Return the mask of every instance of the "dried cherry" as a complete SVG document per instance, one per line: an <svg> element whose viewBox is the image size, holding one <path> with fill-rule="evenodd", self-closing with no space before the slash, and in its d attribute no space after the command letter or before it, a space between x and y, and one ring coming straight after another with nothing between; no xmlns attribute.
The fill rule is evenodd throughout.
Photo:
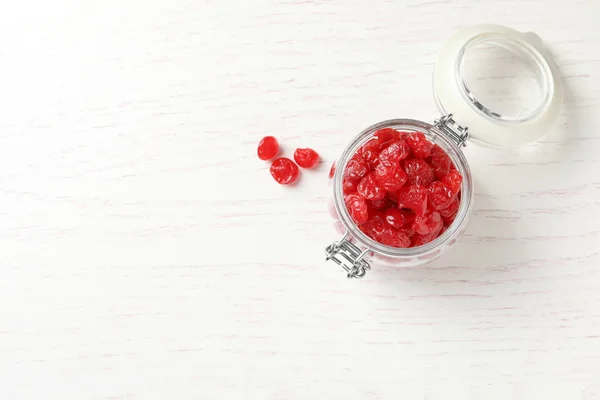
<svg viewBox="0 0 600 400"><path fill-rule="evenodd" d="M299 169L297 165L291 160L285 157L281 157L273 161L273 162L270 168L270 172L274 179L280 184L285 185L294 183L298 179L299 175Z"/></svg>
<svg viewBox="0 0 600 400"><path fill-rule="evenodd" d="M456 194L444 183L440 181L436 181L431 184L428 189L429 193L428 199L430 208L434 210L441 210L447 208L452 202L456 198Z"/></svg>
<svg viewBox="0 0 600 400"><path fill-rule="evenodd" d="M358 224L362 224L368 221L368 207L364 199L360 196L356 194L351 194L346 196L345 196L344 200L348 211L353 220Z"/></svg>
<svg viewBox="0 0 600 400"><path fill-rule="evenodd" d="M420 185L427 187L435 180L434 171L430 165L423 159L413 159L404 161L404 166L406 173L408 177L408 183Z"/></svg>
<svg viewBox="0 0 600 400"><path fill-rule="evenodd" d="M396 163L386 161L382 161L375 169L375 177L380 185L382 187L389 192L396 192L404 185L407 180L407 175L400 165Z"/></svg>
<svg viewBox="0 0 600 400"><path fill-rule="evenodd" d="M442 229L443 225L442 217L439 212L435 211L428 210L422 215L417 215L413 221L412 228L417 234L424 235L437 234Z"/></svg>
<svg viewBox="0 0 600 400"><path fill-rule="evenodd" d="M386 190L380 186L375 177L373 173L371 173L363 178L358 185L357 191L364 199L369 200L379 200L383 199L386 195Z"/></svg>
<svg viewBox="0 0 600 400"><path fill-rule="evenodd" d="M395 208L388 208L384 214L386 223L388 223L392 228L399 229L406 228L410 227L415 218L415 214L409 210L402 210Z"/></svg>
<svg viewBox="0 0 600 400"><path fill-rule="evenodd" d="M442 182L446 184L452 191L455 195L456 194L460 191L462 182L462 177L460 173L455 169L452 169L447 175L443 177Z"/></svg>
<svg viewBox="0 0 600 400"><path fill-rule="evenodd" d="M413 211L417 215L423 215L427 209L428 190L424 187L420 185L410 185L408 186L402 187L398 193L398 208L407 208Z"/></svg>
<svg viewBox="0 0 600 400"><path fill-rule="evenodd" d="M269 160L273 158L277 155L279 151L279 147L278 142L276 138L272 136L267 136L262 138L258 145L257 152L258 157L262 160Z"/></svg>
<svg viewBox="0 0 600 400"><path fill-rule="evenodd" d="M431 158L430 163L433 169L434 174L436 179L442 179L449 172L452 165L452 162L450 158L439 145L434 145L431 151Z"/></svg>
<svg viewBox="0 0 600 400"><path fill-rule="evenodd" d="M412 153L415 158L426 158L430 156L431 151L433 147L432 143L428 141L424 134L420 132L412 132L407 136L407 141Z"/></svg>
<svg viewBox="0 0 600 400"><path fill-rule="evenodd" d="M301 148L297 148L294 154L294 160L300 167L305 168L311 168L315 166L319 161L319 156L317 152L312 149L308 148L303 149Z"/></svg>

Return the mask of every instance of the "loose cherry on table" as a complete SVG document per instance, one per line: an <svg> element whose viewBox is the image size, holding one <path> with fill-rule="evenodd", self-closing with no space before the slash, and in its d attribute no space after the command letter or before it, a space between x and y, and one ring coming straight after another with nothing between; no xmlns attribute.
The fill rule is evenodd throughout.
<svg viewBox="0 0 600 400"><path fill-rule="evenodd" d="M281 157L274 160L270 168L270 172L274 179L280 184L285 185L294 183L298 179L299 175L299 170L297 165L293 161L285 157Z"/></svg>
<svg viewBox="0 0 600 400"><path fill-rule="evenodd" d="M319 156L317 152L312 149L308 148L298 148L294 154L294 160L300 167L305 168L313 168L319 161Z"/></svg>
<svg viewBox="0 0 600 400"><path fill-rule="evenodd" d="M260 140L257 150L258 157L262 160L269 160L277 156L279 150L279 146L278 142L276 138L272 136L267 136Z"/></svg>

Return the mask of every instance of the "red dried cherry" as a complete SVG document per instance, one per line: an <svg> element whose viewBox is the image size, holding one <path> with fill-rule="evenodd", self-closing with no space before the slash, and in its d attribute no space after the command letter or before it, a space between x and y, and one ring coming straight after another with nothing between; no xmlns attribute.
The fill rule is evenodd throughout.
<svg viewBox="0 0 600 400"><path fill-rule="evenodd" d="M415 158L425 158L429 157L432 149L433 145L432 143L428 141L424 134L420 132L412 132L407 136L407 141L412 153Z"/></svg>
<svg viewBox="0 0 600 400"><path fill-rule="evenodd" d="M362 224L368 221L368 208L366 203L364 199L358 195L354 194L351 194L344 197L345 204L350 215L354 221L358 224Z"/></svg>
<svg viewBox="0 0 600 400"><path fill-rule="evenodd" d="M345 170L344 177L351 179L359 179L365 177L369 170L367 163L359 156L355 154L350 160L347 165Z"/></svg>
<svg viewBox="0 0 600 400"><path fill-rule="evenodd" d="M456 196L448 186L442 182L436 181L431 184L428 189L429 193L428 199L429 205L433 210L441 210L446 208L452 203Z"/></svg>
<svg viewBox="0 0 600 400"><path fill-rule="evenodd" d="M363 232L372 239L376 241L380 241L381 236L387 227L384 220L383 214L379 212L374 212L369 215L367 222L361 225L360 228Z"/></svg>
<svg viewBox="0 0 600 400"><path fill-rule="evenodd" d="M442 182L446 184L452 191L455 195L456 194L460 191L462 182L462 177L458 171L456 170L451 170L447 175L443 177Z"/></svg>
<svg viewBox="0 0 600 400"><path fill-rule="evenodd" d="M398 138L402 140L406 140L408 136L410 133L411 132L406 132L400 131L398 132L399 136Z"/></svg>
<svg viewBox="0 0 600 400"><path fill-rule="evenodd" d="M400 229L410 227L415 218L415 214L408 210L401 210L393 208L388 208L384 214L386 223L387 223L392 227L396 229Z"/></svg>
<svg viewBox="0 0 600 400"><path fill-rule="evenodd" d="M440 210L439 211L442 217L449 217L457 212L459 208L460 203L459 198L455 197L448 207L445 208Z"/></svg>
<svg viewBox="0 0 600 400"><path fill-rule="evenodd" d="M375 177L373 172L362 179L358 185L357 191L364 199L369 200L379 200L383 199L386 195L386 191L380 186Z"/></svg>
<svg viewBox="0 0 600 400"><path fill-rule="evenodd" d="M362 146L359 150L360 154L365 161L369 163L375 161L379 155L382 143L379 139L374 138L370 140Z"/></svg>
<svg viewBox="0 0 600 400"><path fill-rule="evenodd" d="M390 128L385 128L375 132L374 137L378 139L380 143L385 143L395 139L399 138L399 132L394 129Z"/></svg>
<svg viewBox="0 0 600 400"><path fill-rule="evenodd" d="M434 233L426 235L415 234L412 238L411 243L411 247L415 247L423 245L428 243L432 241L440 235L441 231L440 229L440 233Z"/></svg>
<svg viewBox="0 0 600 400"><path fill-rule="evenodd" d="M294 160L300 167L305 168L312 168L317 164L319 160L319 156L317 152L312 149L308 148L303 149L301 148L297 148L294 154Z"/></svg>
<svg viewBox="0 0 600 400"><path fill-rule="evenodd" d="M399 190L398 195L398 208L408 208L414 212L418 215L423 215L427 208L427 204L428 190L424 187L420 185L412 185L408 186L405 186Z"/></svg>
<svg viewBox="0 0 600 400"><path fill-rule="evenodd" d="M290 184L294 182L298 179L299 174L299 170L297 165L291 160L285 157L281 157L273 161L273 162L270 168L270 172L274 179L279 183L285 185Z"/></svg>
<svg viewBox="0 0 600 400"><path fill-rule="evenodd" d="M410 153L410 149L406 141L402 140L397 142L393 142L386 147L380 152L379 157L380 162L392 162L397 163L401 160L405 159Z"/></svg>
<svg viewBox="0 0 600 400"><path fill-rule="evenodd" d="M431 151L431 165L433 169L434 174L437 179L442 179L449 172L452 165L452 162L450 158L442 148L438 145L434 145Z"/></svg>
<svg viewBox="0 0 600 400"><path fill-rule="evenodd" d="M412 228L417 234L422 235L438 234L443 226L443 222L440 214L436 211L431 211L427 210L423 215L417 215L413 221Z"/></svg>
<svg viewBox="0 0 600 400"><path fill-rule="evenodd" d="M369 209L375 210L379 210L390 207L392 206L391 202L392 201L387 198L383 198L385 199L377 200L367 200L367 203L369 207Z"/></svg>
<svg viewBox="0 0 600 400"><path fill-rule="evenodd" d="M378 183L386 190L390 192L394 192L399 190L403 186L407 180L407 175L398 164L386 161L382 161L376 168L374 173Z"/></svg>
<svg viewBox="0 0 600 400"><path fill-rule="evenodd" d="M454 221L457 215L457 212L448 217L442 217L442 219L446 227L450 226Z"/></svg>
<svg viewBox="0 0 600 400"><path fill-rule="evenodd" d="M333 162L330 169L329 174L329 178L332 179L335 173L336 169L336 162Z"/></svg>
<svg viewBox="0 0 600 400"><path fill-rule="evenodd" d="M457 214L459 207L460 203L459 199L455 197L454 199L449 206L444 209L440 210L439 209L440 216L441 215L443 220L446 225L450 225L454 220Z"/></svg>
<svg viewBox="0 0 600 400"><path fill-rule="evenodd" d="M267 136L260 140L257 151L258 157L262 160L269 160L273 158L278 154L279 150L279 146L277 141L275 137L271 136Z"/></svg>
<svg viewBox="0 0 600 400"><path fill-rule="evenodd" d="M356 193L358 184L360 180L356 179L343 178L343 192L345 195L348 194Z"/></svg>
<svg viewBox="0 0 600 400"><path fill-rule="evenodd" d="M408 177L408 182L412 184L422 185L426 187L430 185L435 179L433 170L429 164L425 160L421 159L412 159L410 160L404 160L404 166L405 170Z"/></svg>
<svg viewBox="0 0 600 400"><path fill-rule="evenodd" d="M387 227L380 235L379 239L382 243L388 246L399 248L405 248L410 247L411 241L407 234L403 231Z"/></svg>

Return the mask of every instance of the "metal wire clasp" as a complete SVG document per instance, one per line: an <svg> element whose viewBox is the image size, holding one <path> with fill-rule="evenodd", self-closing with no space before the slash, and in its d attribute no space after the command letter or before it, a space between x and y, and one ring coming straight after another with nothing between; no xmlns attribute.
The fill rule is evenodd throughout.
<svg viewBox="0 0 600 400"><path fill-rule="evenodd" d="M364 258L368 251L368 248L363 251L348 240L348 232L347 230L343 237L338 241L328 246L325 250L327 257L325 261L332 260L343 268L347 273L347 278L355 278L359 279L365 276L367 270L371 268L369 264Z"/></svg>
<svg viewBox="0 0 600 400"><path fill-rule="evenodd" d="M466 142L469 136L468 127L463 127L457 124L454 120L452 114L447 115L443 116L434 122L434 126L440 130L456 143L460 147L466 146Z"/></svg>

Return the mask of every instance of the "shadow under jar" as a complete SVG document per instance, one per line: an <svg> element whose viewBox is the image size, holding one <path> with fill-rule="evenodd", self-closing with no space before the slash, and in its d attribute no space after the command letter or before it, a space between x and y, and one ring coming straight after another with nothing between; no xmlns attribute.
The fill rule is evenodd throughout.
<svg viewBox="0 0 600 400"><path fill-rule="evenodd" d="M541 40L534 33L522 33L500 25L476 25L459 30L443 47L436 64L433 83L434 95L439 109L444 116L432 123L409 119L396 119L380 122L365 129L348 145L335 165L335 172L331 178L333 192L329 207L343 238L326 247L327 260L332 260L346 271L348 278L362 278L371 267L370 262L400 267L420 265L434 260L458 241L465 229L473 206L474 190L470 168L461 148L468 140L489 147L504 148L517 147L537 140L550 130L559 114L562 103L562 86L556 69L543 49ZM344 173L348 162L365 143L372 139L376 132L388 127L403 132L421 132L431 142L445 151L462 177L460 204L455 219L441 235L432 241L420 246L405 248L387 246L368 237L353 221L344 202L343 183Z"/></svg>

